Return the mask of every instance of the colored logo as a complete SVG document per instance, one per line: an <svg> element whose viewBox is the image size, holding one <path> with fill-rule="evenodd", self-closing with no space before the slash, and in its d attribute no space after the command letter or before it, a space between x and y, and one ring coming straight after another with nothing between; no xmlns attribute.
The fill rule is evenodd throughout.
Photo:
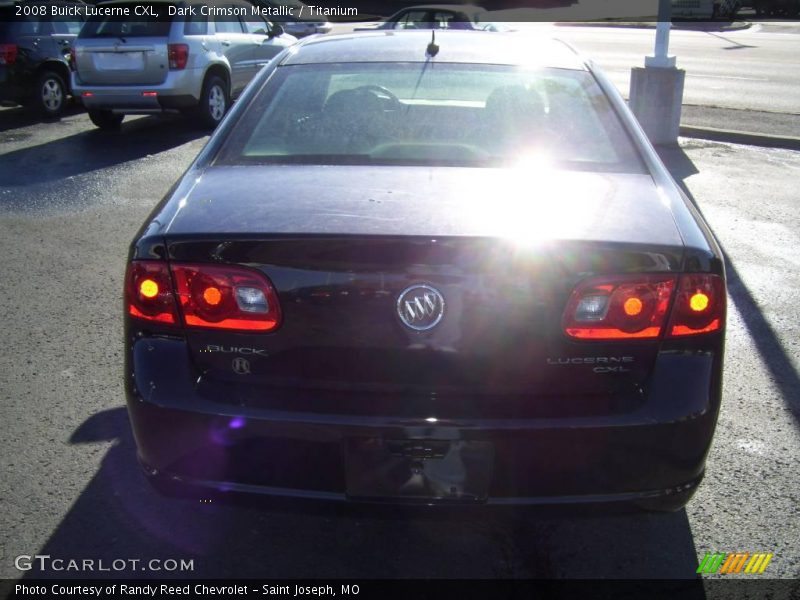
<svg viewBox="0 0 800 600"><path fill-rule="evenodd" d="M713 573L726 574L737 574L741 573L754 574L763 574L774 555L773 553L755 553L743 552L741 553L706 553L703 559L697 569L696 573L713 574Z"/></svg>

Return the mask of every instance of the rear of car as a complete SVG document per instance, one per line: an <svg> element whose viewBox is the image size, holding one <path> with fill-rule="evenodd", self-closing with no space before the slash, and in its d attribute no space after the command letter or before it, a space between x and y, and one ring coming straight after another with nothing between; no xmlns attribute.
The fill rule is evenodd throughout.
<svg viewBox="0 0 800 600"><path fill-rule="evenodd" d="M70 92L70 74L69 57L70 49L83 23L82 3L68 2L21 2L0 6L0 102L27 105L45 117L56 118L62 114Z"/></svg>
<svg viewBox="0 0 800 600"><path fill-rule="evenodd" d="M430 35L405 33L396 36L360 35L307 42L265 72L134 240L126 281L126 380L129 410L142 464L155 481L187 484L213 490L380 502L551 504L619 501L672 510L685 504L701 479L719 408L726 300L722 256L709 230L671 180L618 95L606 81L559 44L524 49L503 35L442 33L436 58L420 58Z"/></svg>
<svg viewBox="0 0 800 600"><path fill-rule="evenodd" d="M102 128L117 128L124 114L155 114L167 112L196 112L208 126L214 127L222 118L230 105L259 69L284 48L294 42L294 37L271 33L271 24L257 17L252 17L247 4L232 2L218 6L222 13L209 15L207 3L165 1L148 4L121 1L102 4L99 8L108 12L96 16L88 21L76 44L73 86L81 98L95 124ZM150 8L146 13L136 14L144 6Z"/></svg>

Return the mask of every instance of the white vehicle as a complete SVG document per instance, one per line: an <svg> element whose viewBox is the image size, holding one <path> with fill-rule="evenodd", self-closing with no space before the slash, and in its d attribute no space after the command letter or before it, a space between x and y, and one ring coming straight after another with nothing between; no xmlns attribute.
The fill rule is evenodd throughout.
<svg viewBox="0 0 800 600"><path fill-rule="evenodd" d="M73 48L72 90L80 97L93 123L102 129L117 129L126 114L151 114L181 112L197 114L205 125L213 128L221 121L231 104L260 69L287 47L295 43L297 38L285 33L280 25L274 24L253 13L249 4L232 0L225 5L239 10L234 13L209 15L203 2L192 0L162 0L154 3L161 18L142 16L121 19L109 15L91 17L82 29ZM107 9L133 4L130 0L119 0L101 5ZM162 15L176 15L170 21Z"/></svg>

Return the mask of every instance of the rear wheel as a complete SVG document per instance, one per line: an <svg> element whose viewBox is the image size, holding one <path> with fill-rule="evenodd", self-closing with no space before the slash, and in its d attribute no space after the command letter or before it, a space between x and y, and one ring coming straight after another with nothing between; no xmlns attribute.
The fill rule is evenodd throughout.
<svg viewBox="0 0 800 600"><path fill-rule="evenodd" d="M32 106L40 113L44 116L50 118L58 118L62 114L66 100L66 86L61 76L54 72L49 70L44 72L39 76L32 100Z"/></svg>
<svg viewBox="0 0 800 600"><path fill-rule="evenodd" d="M229 89L227 84L221 77L212 75L206 79L201 95L199 107L199 113L200 119L203 125L212 129L216 127L225 115L229 107L230 101Z"/></svg>
<svg viewBox="0 0 800 600"><path fill-rule="evenodd" d="M115 114L108 110L89 110L88 112L90 120L99 128L103 130L118 130L124 118L125 115Z"/></svg>

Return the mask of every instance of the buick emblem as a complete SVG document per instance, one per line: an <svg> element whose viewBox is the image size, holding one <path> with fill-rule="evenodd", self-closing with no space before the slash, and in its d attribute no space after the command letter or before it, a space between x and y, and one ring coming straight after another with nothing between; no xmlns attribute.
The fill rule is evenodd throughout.
<svg viewBox="0 0 800 600"><path fill-rule="evenodd" d="M399 296L397 302L397 314L404 325L416 331L424 331L429 330L436 326L444 316L445 302L441 293L433 287L422 284L416 284L405 289Z"/></svg>

